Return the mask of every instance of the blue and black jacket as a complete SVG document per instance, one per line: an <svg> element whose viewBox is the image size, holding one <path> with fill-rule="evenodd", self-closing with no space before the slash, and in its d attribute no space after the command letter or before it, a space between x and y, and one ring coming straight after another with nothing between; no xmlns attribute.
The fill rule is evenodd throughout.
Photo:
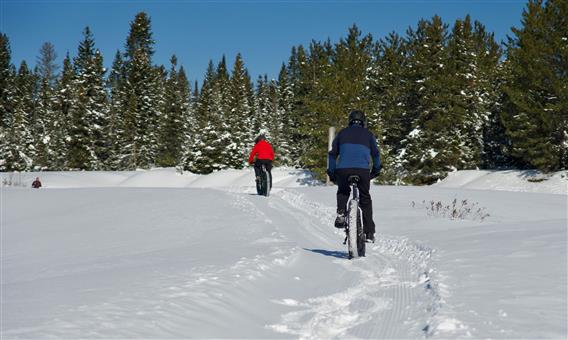
<svg viewBox="0 0 568 340"><path fill-rule="evenodd" d="M337 169L369 169L371 158L373 162L372 172L378 173L381 168L380 154L375 136L366 128L356 124L354 124L340 131L333 141L331 150L328 155L329 165L328 169L332 174Z"/></svg>

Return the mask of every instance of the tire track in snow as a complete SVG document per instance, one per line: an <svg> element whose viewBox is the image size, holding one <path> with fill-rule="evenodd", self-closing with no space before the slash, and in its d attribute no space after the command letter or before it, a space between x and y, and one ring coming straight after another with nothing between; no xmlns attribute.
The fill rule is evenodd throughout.
<svg viewBox="0 0 568 340"><path fill-rule="evenodd" d="M433 250L403 238L395 238L380 234L375 244L368 244L367 258L353 261L337 260L333 261L355 274L351 286L345 290L331 295L312 298L302 302L294 301L294 307L300 307L304 310L291 312L283 315L280 323L268 326L278 332L292 334L305 338L340 337L344 336L368 338L417 337L432 335L432 324L440 305L440 298L429 276L429 265ZM329 236L336 209L307 199L301 194L288 190L284 190L275 195L289 206L304 215L303 227L312 229L311 233L321 233L320 237L329 243L333 243ZM278 300L274 302L286 305L288 300Z"/></svg>

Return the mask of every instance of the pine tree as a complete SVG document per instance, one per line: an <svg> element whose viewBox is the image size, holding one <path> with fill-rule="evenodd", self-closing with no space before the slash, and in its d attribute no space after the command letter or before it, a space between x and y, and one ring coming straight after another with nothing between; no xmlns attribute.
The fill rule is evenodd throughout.
<svg viewBox="0 0 568 340"><path fill-rule="evenodd" d="M383 170L379 179L382 183L396 183L402 170L402 166L398 160L399 153L403 150L402 145L403 138L411 131L411 116L408 111L409 74L407 48L406 42L396 32L392 32L379 41L373 53L372 65L368 70L366 82L368 91L367 91L371 108L367 113L369 124L377 131L380 148Z"/></svg>
<svg viewBox="0 0 568 340"><path fill-rule="evenodd" d="M489 115L483 131L483 149L481 167L485 169L511 168L514 164L514 159L512 158L510 149L511 145L511 141L507 136L502 121L503 106L504 98L503 87L508 77L508 64L506 60L498 64L494 71L489 74L487 103L489 107Z"/></svg>
<svg viewBox="0 0 568 340"><path fill-rule="evenodd" d="M231 74L229 89L229 96L228 101L231 111L228 115L227 121L230 131L230 142L226 147L227 152L224 160L229 167L237 169L243 168L246 162L246 150L252 146L254 137L259 131L254 131L253 118L253 104L251 100L253 92L250 78L241 55L237 53Z"/></svg>
<svg viewBox="0 0 568 340"><path fill-rule="evenodd" d="M227 149L228 136L222 135L223 127L222 117L220 114L220 105L218 91L215 81L217 78L216 70L212 61L210 61L203 82L199 98L196 103L195 112L196 122L193 132L193 138L187 140L184 154L182 164L183 169L196 173L206 174L226 167L226 160L223 159L223 151Z"/></svg>
<svg viewBox="0 0 568 340"><path fill-rule="evenodd" d="M91 170L100 170L108 157L103 138L108 118L108 110L107 97L105 89L103 60L99 50L95 48L94 40L90 28L86 27L83 33L84 37L79 46L78 53L74 63L76 76L75 81L77 100L77 108L72 111L70 133L71 140L68 156L68 167L72 169Z"/></svg>
<svg viewBox="0 0 568 340"><path fill-rule="evenodd" d="M416 30L409 29L407 35L409 54L409 67L411 71L409 76L408 109L412 123L412 130L403 138L400 158L405 169L404 180L417 184L430 184L446 176L447 172L454 170L459 162L460 154L458 131L447 128L454 124L463 122L463 114L452 112L449 106L451 93L450 78L448 74L448 55L447 50L448 26L442 22L440 17L434 16L431 21L421 20Z"/></svg>
<svg viewBox="0 0 568 340"><path fill-rule="evenodd" d="M507 57L510 70L510 78L505 87L505 108L502 119L512 143L512 154L524 165L546 171L555 171L567 167L568 133L568 51L567 45L568 29L566 22L568 15L568 5L567 1L551 0L530 0L522 16L522 27L513 29L514 37L509 39Z"/></svg>
<svg viewBox="0 0 568 340"><path fill-rule="evenodd" d="M66 166L68 154L68 145L72 140L70 136L69 125L72 116L72 112L78 107L77 103L77 99L75 81L76 76L75 69L68 53L63 62L63 69L56 83L54 97L55 95L53 113L54 114L51 127L50 144L53 153L50 162L50 169L55 170L69 170Z"/></svg>
<svg viewBox="0 0 568 340"><path fill-rule="evenodd" d="M40 79L47 81L49 85L53 88L58 77L57 72L59 68L56 61L57 55L54 45L50 42L45 42L40 49L40 54L37 59L37 65Z"/></svg>
<svg viewBox="0 0 568 340"><path fill-rule="evenodd" d="M302 70L301 66L306 64L307 60L306 54L303 45L291 48L291 54L287 64L287 72L288 85L292 92L290 105L289 120L294 123L294 129L291 130L290 138L292 145L290 149L290 157L293 161L293 165L297 167L301 167L301 158L306 142L304 135L301 131L300 127L302 126L303 114L307 111L304 99L309 90L307 84L303 81Z"/></svg>
<svg viewBox="0 0 568 340"><path fill-rule="evenodd" d="M163 100L159 91L161 84L161 74L160 70L152 66L151 56L152 58L154 41L152 37L150 19L146 13L142 12L137 14L134 20L131 24L126 46L125 63L127 79L125 88L127 108L125 112L125 133L132 138L131 143L127 137L122 162L123 166L130 169L139 167L148 168L154 164L157 152L157 136L155 126L157 126Z"/></svg>
<svg viewBox="0 0 568 340"><path fill-rule="evenodd" d="M182 154L182 144L185 133L186 115L188 114L189 98L190 89L184 74L180 77L181 71L177 71L177 58L175 55L171 57L171 66L166 83L165 94L165 108L163 113L160 118L159 153L157 161L157 166L170 167L176 166L180 162Z"/></svg>
<svg viewBox="0 0 568 340"><path fill-rule="evenodd" d="M127 108L127 95L125 90L126 82L126 71L123 58L121 52L117 50L113 62L107 81L107 92L110 94L109 99L109 119L105 134L109 156L105 165L105 169L116 170L120 170L122 167L121 160L124 155L123 151L126 147L125 141L127 140L125 128L124 113Z"/></svg>
<svg viewBox="0 0 568 340"><path fill-rule="evenodd" d="M11 51L8 37L4 34L0 32L0 171L6 171L8 164L8 150L10 146L9 144L8 137L10 132L9 127L11 127L15 108L15 93L14 89L16 74L15 68L11 62Z"/></svg>
<svg viewBox="0 0 568 340"><path fill-rule="evenodd" d="M275 150L281 165L287 166L291 166L295 165L295 159L293 155L300 152L296 147L299 143L293 139L295 128L297 130L298 122L293 119L293 109L294 95L289 75L285 64L282 64L278 79L278 95L277 114L280 118L281 127L281 141L276 151Z"/></svg>
<svg viewBox="0 0 568 340"><path fill-rule="evenodd" d="M23 61L20 66L15 81L14 110L7 129L6 134L7 145L3 151L6 152L5 156L5 163L2 167L7 171L27 171L32 170L33 160L35 157L35 152L34 143L31 131L32 126L30 122L34 107L33 97L35 78L29 69L25 61Z"/></svg>
<svg viewBox="0 0 568 340"><path fill-rule="evenodd" d="M52 146L52 136L56 131L57 126L54 108L56 104L54 91L55 81L57 78L57 67L56 60L57 56L53 45L48 42L43 44L38 58L37 77L39 84L39 91L37 95L34 124L33 133L35 139L34 143L36 151L36 158L34 161L34 167L39 170L53 169L51 162L54 159L55 153Z"/></svg>
<svg viewBox="0 0 568 340"><path fill-rule="evenodd" d="M299 71L293 71L293 74L300 74L294 85L295 91L294 96L296 100L294 107L293 116L299 123L296 139L302 141L302 152L299 156L299 166L316 171L323 175L326 158L321 155L326 155L327 145L327 137L326 126L330 126L331 122L337 123L331 119L332 115L325 111L329 106L327 101L331 99L332 94L326 88L330 74L332 47L330 42L323 43L312 41L309 50L309 54L305 54L302 46L298 47L297 61L294 61ZM320 83L325 79L325 84Z"/></svg>

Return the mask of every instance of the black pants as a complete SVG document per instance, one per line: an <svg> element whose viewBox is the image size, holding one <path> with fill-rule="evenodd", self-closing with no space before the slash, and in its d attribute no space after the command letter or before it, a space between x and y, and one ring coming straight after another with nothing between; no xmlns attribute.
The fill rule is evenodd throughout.
<svg viewBox="0 0 568 340"><path fill-rule="evenodd" d="M369 190L370 190L370 171L366 169L336 169L336 176L338 188L337 195L337 213L346 213L347 205L351 192L351 188L348 182L348 177L352 175L358 175L360 179L357 185L359 193L360 204L363 214L363 225L365 233L375 233L375 226L372 214L372 202Z"/></svg>
<svg viewBox="0 0 568 340"><path fill-rule="evenodd" d="M272 165L272 161L270 160L262 160L256 159L254 165L255 176L258 177L260 176L262 169L262 165L266 165L265 166L269 174L270 182L270 187L272 187L272 177L271 173Z"/></svg>

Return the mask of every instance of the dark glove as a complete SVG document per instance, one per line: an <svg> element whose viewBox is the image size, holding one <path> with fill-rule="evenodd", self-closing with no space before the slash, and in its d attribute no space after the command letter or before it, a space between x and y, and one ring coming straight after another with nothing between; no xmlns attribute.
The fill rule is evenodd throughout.
<svg viewBox="0 0 568 340"><path fill-rule="evenodd" d="M336 183L336 179L337 180L335 172L333 172L329 169L328 168L326 172L329 177L331 182Z"/></svg>
<svg viewBox="0 0 568 340"><path fill-rule="evenodd" d="M370 178L373 179L379 176L380 174L380 169L378 170L372 169L374 170L371 170L370 174Z"/></svg>

